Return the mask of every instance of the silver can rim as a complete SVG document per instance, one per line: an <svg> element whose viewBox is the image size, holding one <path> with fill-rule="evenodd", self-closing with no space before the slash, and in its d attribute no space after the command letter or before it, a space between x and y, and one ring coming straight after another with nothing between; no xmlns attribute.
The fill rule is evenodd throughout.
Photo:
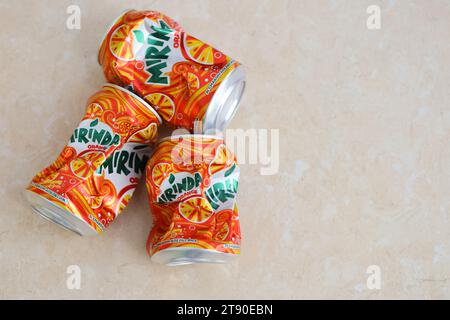
<svg viewBox="0 0 450 320"><path fill-rule="evenodd" d="M71 231L81 236L90 236L98 234L87 222L77 217L69 211L63 209L44 197L29 190L25 190L25 196L27 200L31 206L34 212L38 214L43 218L63 228L63 229Z"/></svg>
<svg viewBox="0 0 450 320"><path fill-rule="evenodd" d="M211 100L202 122L202 132L206 133L209 132L223 132L228 126L235 116L240 106L240 103L242 99L246 84L246 78L244 68L242 65L238 65L235 69L232 70L219 86Z"/></svg>
<svg viewBox="0 0 450 320"><path fill-rule="evenodd" d="M151 258L152 262L153 262L173 267L178 266L193 264L221 264L228 263L232 261L240 255L238 254L226 253L215 250L210 249L206 249L186 247L181 247L177 248L169 248L161 250L152 255Z"/></svg>

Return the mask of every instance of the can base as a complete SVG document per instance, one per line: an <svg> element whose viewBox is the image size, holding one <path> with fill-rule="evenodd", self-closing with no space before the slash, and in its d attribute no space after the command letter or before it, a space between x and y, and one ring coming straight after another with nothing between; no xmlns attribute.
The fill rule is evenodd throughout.
<svg viewBox="0 0 450 320"><path fill-rule="evenodd" d="M227 263L235 259L239 255L233 254L225 253L213 250L202 249L198 248L180 247L182 248L169 248L158 252L151 257L152 261L157 263L164 264L168 266L176 266L192 264L208 263L211 264L220 264Z"/></svg>
<svg viewBox="0 0 450 320"><path fill-rule="evenodd" d="M90 225L78 218L70 212L61 208L45 198L29 190L25 190L25 196L27 200L30 204L34 212L38 214L45 219L65 229L73 232L81 236L97 235L97 232L89 226Z"/></svg>

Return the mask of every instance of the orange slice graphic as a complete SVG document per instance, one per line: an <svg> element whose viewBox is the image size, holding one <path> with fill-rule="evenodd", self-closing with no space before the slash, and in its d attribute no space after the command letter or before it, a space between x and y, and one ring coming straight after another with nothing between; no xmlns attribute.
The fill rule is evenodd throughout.
<svg viewBox="0 0 450 320"><path fill-rule="evenodd" d="M79 178L84 179L91 175L97 167L103 163L105 159L104 155L96 152L90 152L78 158L76 158L70 162L70 168L73 174Z"/></svg>
<svg viewBox="0 0 450 320"><path fill-rule="evenodd" d="M167 121L171 120L174 114L175 110L175 105L171 98L168 96L162 93L154 93L147 95L145 98L155 109L159 115Z"/></svg>
<svg viewBox="0 0 450 320"><path fill-rule="evenodd" d="M98 104L96 103L92 103L87 107L86 117L91 118L97 118L101 116L103 112L103 108Z"/></svg>
<svg viewBox="0 0 450 320"><path fill-rule="evenodd" d="M117 58L123 61L130 61L134 59L133 47L133 43L134 39L131 31L132 27L128 25L124 24L115 30L111 37L110 44L110 49L113 55Z"/></svg>
<svg viewBox="0 0 450 320"><path fill-rule="evenodd" d="M191 222L197 223L201 223L205 221L211 217L214 212L210 204L207 200L202 197L192 197L179 204L179 213L186 219Z"/></svg>
<svg viewBox="0 0 450 320"><path fill-rule="evenodd" d="M186 51L189 56L189 58L196 62L201 64L212 65L214 62L214 49L200 40L190 36L186 36L185 41L185 47Z"/></svg>
<svg viewBox="0 0 450 320"><path fill-rule="evenodd" d="M143 129L137 132L131 137L130 142L135 142L144 143L146 144L150 142L156 137L157 125L156 123L151 123L150 125Z"/></svg>
<svg viewBox="0 0 450 320"><path fill-rule="evenodd" d="M155 184L155 185L160 186L163 181L168 177L172 170L172 168L171 164L167 163L159 163L153 168L152 173L152 179Z"/></svg>
<svg viewBox="0 0 450 320"><path fill-rule="evenodd" d="M187 75L188 81L188 86L191 93L191 94L197 90L198 90L200 86L200 82L198 77L194 74L190 72L189 71Z"/></svg>

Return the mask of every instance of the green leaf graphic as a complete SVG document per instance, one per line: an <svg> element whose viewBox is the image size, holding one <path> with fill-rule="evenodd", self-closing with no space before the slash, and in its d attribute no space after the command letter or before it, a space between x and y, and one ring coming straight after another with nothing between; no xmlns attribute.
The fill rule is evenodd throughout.
<svg viewBox="0 0 450 320"><path fill-rule="evenodd" d="M235 170L236 166L236 164L233 164L233 166L225 172L224 176L227 177Z"/></svg>
<svg viewBox="0 0 450 320"><path fill-rule="evenodd" d="M97 118L96 120L92 121L90 125L90 127L93 127L97 125L99 121Z"/></svg>
<svg viewBox="0 0 450 320"><path fill-rule="evenodd" d="M140 43L144 43L144 35L142 31L138 30L133 30L133 32L137 41Z"/></svg>
<svg viewBox="0 0 450 320"><path fill-rule="evenodd" d="M169 177L169 183L172 184L175 180L175 176L171 173Z"/></svg>

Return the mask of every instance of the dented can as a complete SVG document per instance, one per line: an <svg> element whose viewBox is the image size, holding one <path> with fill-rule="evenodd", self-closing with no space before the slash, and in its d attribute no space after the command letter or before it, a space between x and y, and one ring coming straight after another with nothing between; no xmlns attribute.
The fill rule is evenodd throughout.
<svg viewBox="0 0 450 320"><path fill-rule="evenodd" d="M153 11L138 11L132 10L126 12L116 19L105 35L99 51L98 60L103 69L106 80L125 87L129 87L153 106L163 119L172 125L202 132L223 131L235 115L245 88L245 74L242 66L236 61L215 48L188 34L172 19L161 13Z"/></svg>
<svg viewBox="0 0 450 320"><path fill-rule="evenodd" d="M240 253L241 234L236 199L238 187L239 171L235 156L226 146L222 138L218 136L194 135L181 135L162 139L157 146L147 166L146 173L146 180L151 210L154 220L154 225L149 235L147 243L147 249L153 261L169 265L176 265L196 263L222 263L230 260Z"/></svg>
<svg viewBox="0 0 450 320"><path fill-rule="evenodd" d="M56 161L35 176L26 190L26 196L35 212L55 223L80 235L90 235L101 233L126 207L141 177L150 154L150 146L157 138L157 129L162 120L150 105L131 92L113 84L105 84L102 89L89 98L85 115Z"/></svg>

